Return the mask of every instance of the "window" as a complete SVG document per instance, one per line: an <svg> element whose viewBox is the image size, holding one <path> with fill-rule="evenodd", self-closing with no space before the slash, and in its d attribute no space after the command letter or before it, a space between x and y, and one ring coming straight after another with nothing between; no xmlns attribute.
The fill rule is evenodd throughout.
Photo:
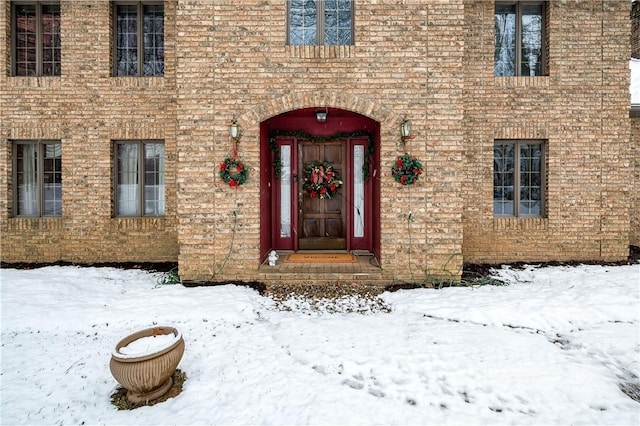
<svg viewBox="0 0 640 426"><path fill-rule="evenodd" d="M61 76L61 70L60 6L58 2L35 2L12 2L12 26L13 30L12 43L13 60L12 65L12 76Z"/></svg>
<svg viewBox="0 0 640 426"><path fill-rule="evenodd" d="M61 160L61 143L57 141L38 141L14 141L14 150L13 178L14 186L14 211L16 216L62 216L62 183Z"/></svg>
<svg viewBox="0 0 640 426"><path fill-rule="evenodd" d="M127 3L115 3L114 8L114 29L113 76L164 76L164 13L162 4L134 2Z"/></svg>
<svg viewBox="0 0 640 426"><path fill-rule="evenodd" d="M291 45L353 45L353 1L349 0L289 0L288 5L288 24L287 43Z"/></svg>
<svg viewBox="0 0 640 426"><path fill-rule="evenodd" d="M164 144L159 141L116 141L115 146L115 209L116 216L163 216L165 211L165 173Z"/></svg>
<svg viewBox="0 0 640 426"><path fill-rule="evenodd" d="M519 141L501 140L494 143L494 181L493 185L494 191L494 216L542 216L544 212L545 172L545 159L544 155L545 143L538 140L523 140Z"/></svg>
<svg viewBox="0 0 640 426"><path fill-rule="evenodd" d="M547 71L546 60L547 51L546 32L546 2L513 2L509 3L497 2L495 6L494 23L495 27L494 40L494 76L535 76L546 75Z"/></svg>

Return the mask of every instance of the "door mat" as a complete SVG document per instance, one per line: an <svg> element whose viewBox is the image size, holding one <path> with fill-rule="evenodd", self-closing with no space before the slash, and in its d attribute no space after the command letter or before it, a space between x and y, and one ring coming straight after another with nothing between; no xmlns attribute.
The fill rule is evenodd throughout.
<svg viewBox="0 0 640 426"><path fill-rule="evenodd" d="M294 253L289 255L284 259L284 263L355 263L358 261L356 256L349 253Z"/></svg>

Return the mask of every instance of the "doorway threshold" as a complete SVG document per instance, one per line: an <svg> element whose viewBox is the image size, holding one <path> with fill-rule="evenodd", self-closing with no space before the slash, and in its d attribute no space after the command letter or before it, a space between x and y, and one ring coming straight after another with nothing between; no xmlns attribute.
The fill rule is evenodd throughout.
<svg viewBox="0 0 640 426"><path fill-rule="evenodd" d="M302 263L286 262L287 256L295 252L282 250L284 251L277 251L278 257L275 266L270 266L266 260L259 268L259 272L281 274L349 274L362 276L373 275L379 275L381 272L381 267L374 255L367 251L360 250L351 252L355 261L341 262L336 262L329 260L326 262ZM294 253L303 254L346 254L350 252L343 250L301 250Z"/></svg>

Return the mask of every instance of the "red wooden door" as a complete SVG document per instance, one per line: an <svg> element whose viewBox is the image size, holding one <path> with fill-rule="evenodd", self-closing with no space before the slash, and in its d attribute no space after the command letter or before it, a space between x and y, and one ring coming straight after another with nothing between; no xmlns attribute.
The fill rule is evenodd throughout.
<svg viewBox="0 0 640 426"><path fill-rule="evenodd" d="M298 168L299 172L298 191L298 249L303 250L347 250L347 195L345 175L347 171L345 144L345 140L338 140L327 142L308 142L301 140L298 145ZM323 162L331 166L333 170L343 183L331 198L311 197L303 188L303 181L307 168L316 162Z"/></svg>

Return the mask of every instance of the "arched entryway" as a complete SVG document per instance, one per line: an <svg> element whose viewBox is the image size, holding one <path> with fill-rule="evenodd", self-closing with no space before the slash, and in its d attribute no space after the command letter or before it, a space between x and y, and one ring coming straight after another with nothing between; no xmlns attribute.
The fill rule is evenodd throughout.
<svg viewBox="0 0 640 426"><path fill-rule="evenodd" d="M263 260L270 250L302 251L307 250L334 251L367 251L379 258L380 248L379 151L380 127L378 122L362 115L342 109L320 107L294 110L271 118L261 123L260 130L261 173L260 180L261 209L260 232L261 256ZM304 187L305 177L309 178L312 170L319 165L323 174L325 167L329 166L339 182L334 194L321 194ZM327 118L317 117L316 113L325 113Z"/></svg>

